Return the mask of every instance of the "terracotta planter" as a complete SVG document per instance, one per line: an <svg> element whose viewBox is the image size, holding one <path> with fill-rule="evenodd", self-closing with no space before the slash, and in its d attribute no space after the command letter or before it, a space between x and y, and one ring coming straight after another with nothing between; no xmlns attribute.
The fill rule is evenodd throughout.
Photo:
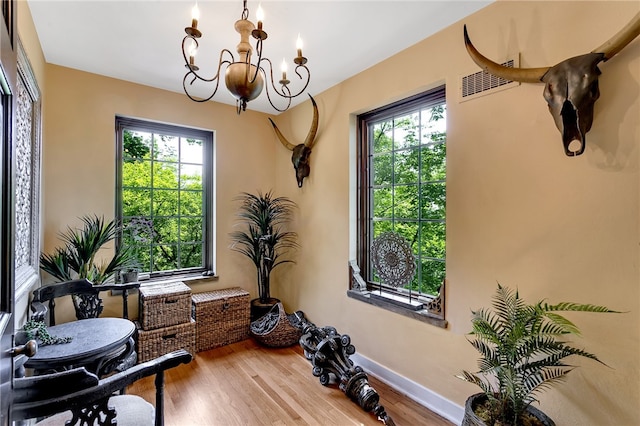
<svg viewBox="0 0 640 426"><path fill-rule="evenodd" d="M475 414L474 407L486 401L487 397L484 393L479 393L471 396L466 400L465 407L465 411L461 426L488 426L484 421ZM543 412L532 406L529 406L526 411L528 413L540 421L540 424L546 426L555 426L553 420L546 416Z"/></svg>
<svg viewBox="0 0 640 426"><path fill-rule="evenodd" d="M251 300L250 318L251 322L255 321L268 313L273 307L275 305L281 301L276 298L268 298L266 303L261 302L259 298Z"/></svg>

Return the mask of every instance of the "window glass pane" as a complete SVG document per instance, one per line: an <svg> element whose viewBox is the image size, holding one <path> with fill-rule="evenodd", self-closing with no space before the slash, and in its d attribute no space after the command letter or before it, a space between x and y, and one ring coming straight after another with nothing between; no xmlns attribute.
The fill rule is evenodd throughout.
<svg viewBox="0 0 640 426"><path fill-rule="evenodd" d="M123 189L122 200L123 205L122 208L124 216L145 216L151 214L151 191L147 189Z"/></svg>
<svg viewBox="0 0 640 426"><path fill-rule="evenodd" d="M180 167L180 188L185 189L192 189L202 190L202 175L203 165L183 164Z"/></svg>
<svg viewBox="0 0 640 426"><path fill-rule="evenodd" d="M154 246L153 251L153 256L152 271L169 271L179 269L178 260L178 247L176 243L172 245L162 245Z"/></svg>
<svg viewBox="0 0 640 426"><path fill-rule="evenodd" d="M129 163L135 161L135 160L150 159L152 134L146 132L128 131L124 131L123 152L123 156L125 163Z"/></svg>
<svg viewBox="0 0 640 426"><path fill-rule="evenodd" d="M178 180L178 167L179 167L177 163L171 163L155 162L153 166L153 188L166 188L173 189L179 187Z"/></svg>
<svg viewBox="0 0 640 426"><path fill-rule="evenodd" d="M421 181L424 182L443 181L446 177L446 145L442 143L437 143L424 146L421 151Z"/></svg>
<svg viewBox="0 0 640 426"><path fill-rule="evenodd" d="M153 151L155 160L164 161L178 161L179 147L179 142L180 138L174 136L160 135L154 135L154 144Z"/></svg>
<svg viewBox="0 0 640 426"><path fill-rule="evenodd" d="M393 216L393 201L392 192L391 188L379 188L373 190L373 218L389 218Z"/></svg>
<svg viewBox="0 0 640 426"><path fill-rule="evenodd" d="M395 222L394 231L406 240L409 245L414 253L417 251L418 235L419 226L418 222L414 221L399 221Z"/></svg>
<svg viewBox="0 0 640 426"><path fill-rule="evenodd" d="M380 185L388 185L392 183L393 177L393 167L392 165L393 157L391 153L387 154L377 155L373 157L373 184L377 186Z"/></svg>
<svg viewBox="0 0 640 426"><path fill-rule="evenodd" d="M134 248L134 252L136 255L138 266L141 271L152 271L151 266L151 261L152 245L145 245L143 246L138 246Z"/></svg>
<svg viewBox="0 0 640 426"><path fill-rule="evenodd" d="M123 227L123 232L122 237L127 245L135 246L149 244L156 240L157 234L154 228L153 220L146 216L135 216L133 217L123 217L122 223Z"/></svg>
<svg viewBox="0 0 640 426"><path fill-rule="evenodd" d="M405 185L403 186L396 186L394 190L395 197L394 200L394 216L397 218L414 219L418 220L419 200L419 185Z"/></svg>
<svg viewBox="0 0 640 426"><path fill-rule="evenodd" d="M372 153L375 154L392 151L393 147L393 126L392 121L384 121L374 124L370 130L373 140L371 141L373 148Z"/></svg>
<svg viewBox="0 0 640 426"><path fill-rule="evenodd" d="M182 244L180 252L180 267L183 268L198 267L202 262L202 244Z"/></svg>
<svg viewBox="0 0 640 426"><path fill-rule="evenodd" d="M159 240L163 242L170 241L178 242L178 218L172 217L160 217L156 216L154 221L157 229Z"/></svg>
<svg viewBox="0 0 640 426"><path fill-rule="evenodd" d="M425 222L421 224L421 255L438 259L445 259L445 245L446 241L445 228L445 224L437 222Z"/></svg>
<svg viewBox="0 0 640 426"><path fill-rule="evenodd" d="M201 191L180 191L180 216L203 216L202 205L202 201L203 195Z"/></svg>
<svg viewBox="0 0 640 426"><path fill-rule="evenodd" d="M180 241L186 243L190 243L199 242L203 240L203 217L198 217L196 218L182 218L180 222Z"/></svg>
<svg viewBox="0 0 640 426"><path fill-rule="evenodd" d="M417 183L418 181L420 162L420 150L416 149L397 151L394 156L394 184L399 185L397 184Z"/></svg>
<svg viewBox="0 0 640 426"><path fill-rule="evenodd" d="M445 219L446 193L446 183L430 183L421 186L421 210L420 215L421 219Z"/></svg>
<svg viewBox="0 0 640 426"><path fill-rule="evenodd" d="M123 166L123 187L151 187L151 162L144 160L125 160Z"/></svg>
<svg viewBox="0 0 640 426"><path fill-rule="evenodd" d="M421 286L419 289L422 293L431 294L437 294L439 289L445 278L445 261L429 260L422 260L419 265L422 278Z"/></svg>
<svg viewBox="0 0 640 426"><path fill-rule="evenodd" d="M203 142L202 140L187 138L181 138L180 143L180 162L184 163L197 164L203 164Z"/></svg>
<svg viewBox="0 0 640 426"><path fill-rule="evenodd" d="M178 205L179 191L167 190L154 190L153 205L154 215L161 216L174 216L178 215Z"/></svg>
<svg viewBox="0 0 640 426"><path fill-rule="evenodd" d="M414 113L399 117L394 120L394 149L396 150L418 145L419 141L417 132L419 123L419 112Z"/></svg>
<svg viewBox="0 0 640 426"><path fill-rule="evenodd" d="M373 237L374 239L384 233L393 231L393 223L390 221L377 221L373 222Z"/></svg>
<svg viewBox="0 0 640 426"><path fill-rule="evenodd" d="M428 108L422 111L422 118L423 122L421 132L422 143L424 144L437 141L446 141L446 108L444 104Z"/></svg>

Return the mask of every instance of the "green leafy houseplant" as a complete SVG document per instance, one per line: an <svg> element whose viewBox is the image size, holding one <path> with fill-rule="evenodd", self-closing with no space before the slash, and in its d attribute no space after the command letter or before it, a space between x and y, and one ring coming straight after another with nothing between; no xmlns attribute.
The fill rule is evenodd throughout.
<svg viewBox="0 0 640 426"><path fill-rule="evenodd" d="M114 240L120 232L120 228L113 219L107 223L104 218L96 215L87 215L80 218L83 223L82 228L73 228L69 227L59 235L65 246L55 248L52 254L42 253L40 257L40 268L62 282L77 279L87 279L95 285L99 285L112 280L118 271L135 265L135 258L130 250L116 248L112 257L102 261L96 259L99 251L108 243ZM77 308L83 303L87 304L86 296L73 295L74 304Z"/></svg>
<svg viewBox="0 0 640 426"><path fill-rule="evenodd" d="M594 354L573 347L565 340L568 335L580 335L579 329L569 320L558 313L572 311L606 313L617 312L603 306L565 302L551 305L542 301L532 305L524 302L517 292L499 285L492 304L494 312L483 308L473 312L471 335L476 337L469 341L481 356L478 363L479 371L475 373L464 371L457 377L480 386L483 392L468 399L463 425L479 425L478 419L489 425L554 424L544 414L530 406L537 394L563 379L574 367L564 363L565 358L574 355L592 359L603 364ZM531 411L541 414L546 420L540 423L532 418ZM474 401L483 403L474 407L470 400L475 397Z"/></svg>
<svg viewBox="0 0 640 426"><path fill-rule="evenodd" d="M271 298L270 291L270 275L273 269L282 264L295 261L284 257L289 250L297 248L297 233L284 230L285 225L290 222L295 205L293 201L285 197L274 197L271 191L264 194L260 193L256 195L244 192L235 199L241 203L237 214L242 230L235 231L230 234L232 242L231 249L247 256L255 265L257 273L259 300L263 303L269 303Z"/></svg>

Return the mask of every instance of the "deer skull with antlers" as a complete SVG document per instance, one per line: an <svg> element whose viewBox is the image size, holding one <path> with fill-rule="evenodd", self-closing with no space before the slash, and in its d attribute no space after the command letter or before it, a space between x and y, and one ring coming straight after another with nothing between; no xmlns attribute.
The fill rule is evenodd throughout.
<svg viewBox="0 0 640 426"><path fill-rule="evenodd" d="M313 97L309 95L312 103L313 111L313 120L309 131L304 143L296 145L291 144L284 136L273 121L269 118L278 138L285 148L292 151L292 162L294 166L296 174L296 178L299 188L302 187L304 178L308 177L310 172L309 158L314 144L318 126L318 120L319 118L317 105Z"/></svg>
<svg viewBox="0 0 640 426"><path fill-rule="evenodd" d="M640 34L640 12L628 24L608 41L587 54L567 59L552 67L534 68L510 68L492 61L479 53L470 41L465 24L464 29L464 37L466 49L475 63L488 73L507 80L530 83L545 82L544 97L548 104L549 110L562 137L565 154L569 156L577 156L584 152L587 132L591 129L595 101L600 97L598 77L601 73L597 65L610 59L632 41ZM580 145L577 150L571 150L570 146L572 141L578 141Z"/></svg>

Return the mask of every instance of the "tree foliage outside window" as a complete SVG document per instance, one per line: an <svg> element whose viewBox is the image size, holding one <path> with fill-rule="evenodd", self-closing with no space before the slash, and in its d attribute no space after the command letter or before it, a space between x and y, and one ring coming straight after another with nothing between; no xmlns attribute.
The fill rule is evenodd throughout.
<svg viewBox="0 0 640 426"><path fill-rule="evenodd" d="M446 242L446 114L445 91L443 87L359 117L361 134L360 156L362 160L361 181L361 231L360 240L361 262L368 283L372 286L381 286L389 290L373 270L368 254L372 242L383 233L392 231L402 236L411 247L416 260L417 270L414 279L400 292L431 296L437 295L445 276Z"/></svg>
<svg viewBox="0 0 640 426"><path fill-rule="evenodd" d="M121 118L118 122L118 145L120 150L119 167L118 216L121 221L123 230L119 243L132 249L136 254L139 270L153 274L159 274L211 269L209 233L211 204L210 190L212 170L211 158L212 133Z"/></svg>

